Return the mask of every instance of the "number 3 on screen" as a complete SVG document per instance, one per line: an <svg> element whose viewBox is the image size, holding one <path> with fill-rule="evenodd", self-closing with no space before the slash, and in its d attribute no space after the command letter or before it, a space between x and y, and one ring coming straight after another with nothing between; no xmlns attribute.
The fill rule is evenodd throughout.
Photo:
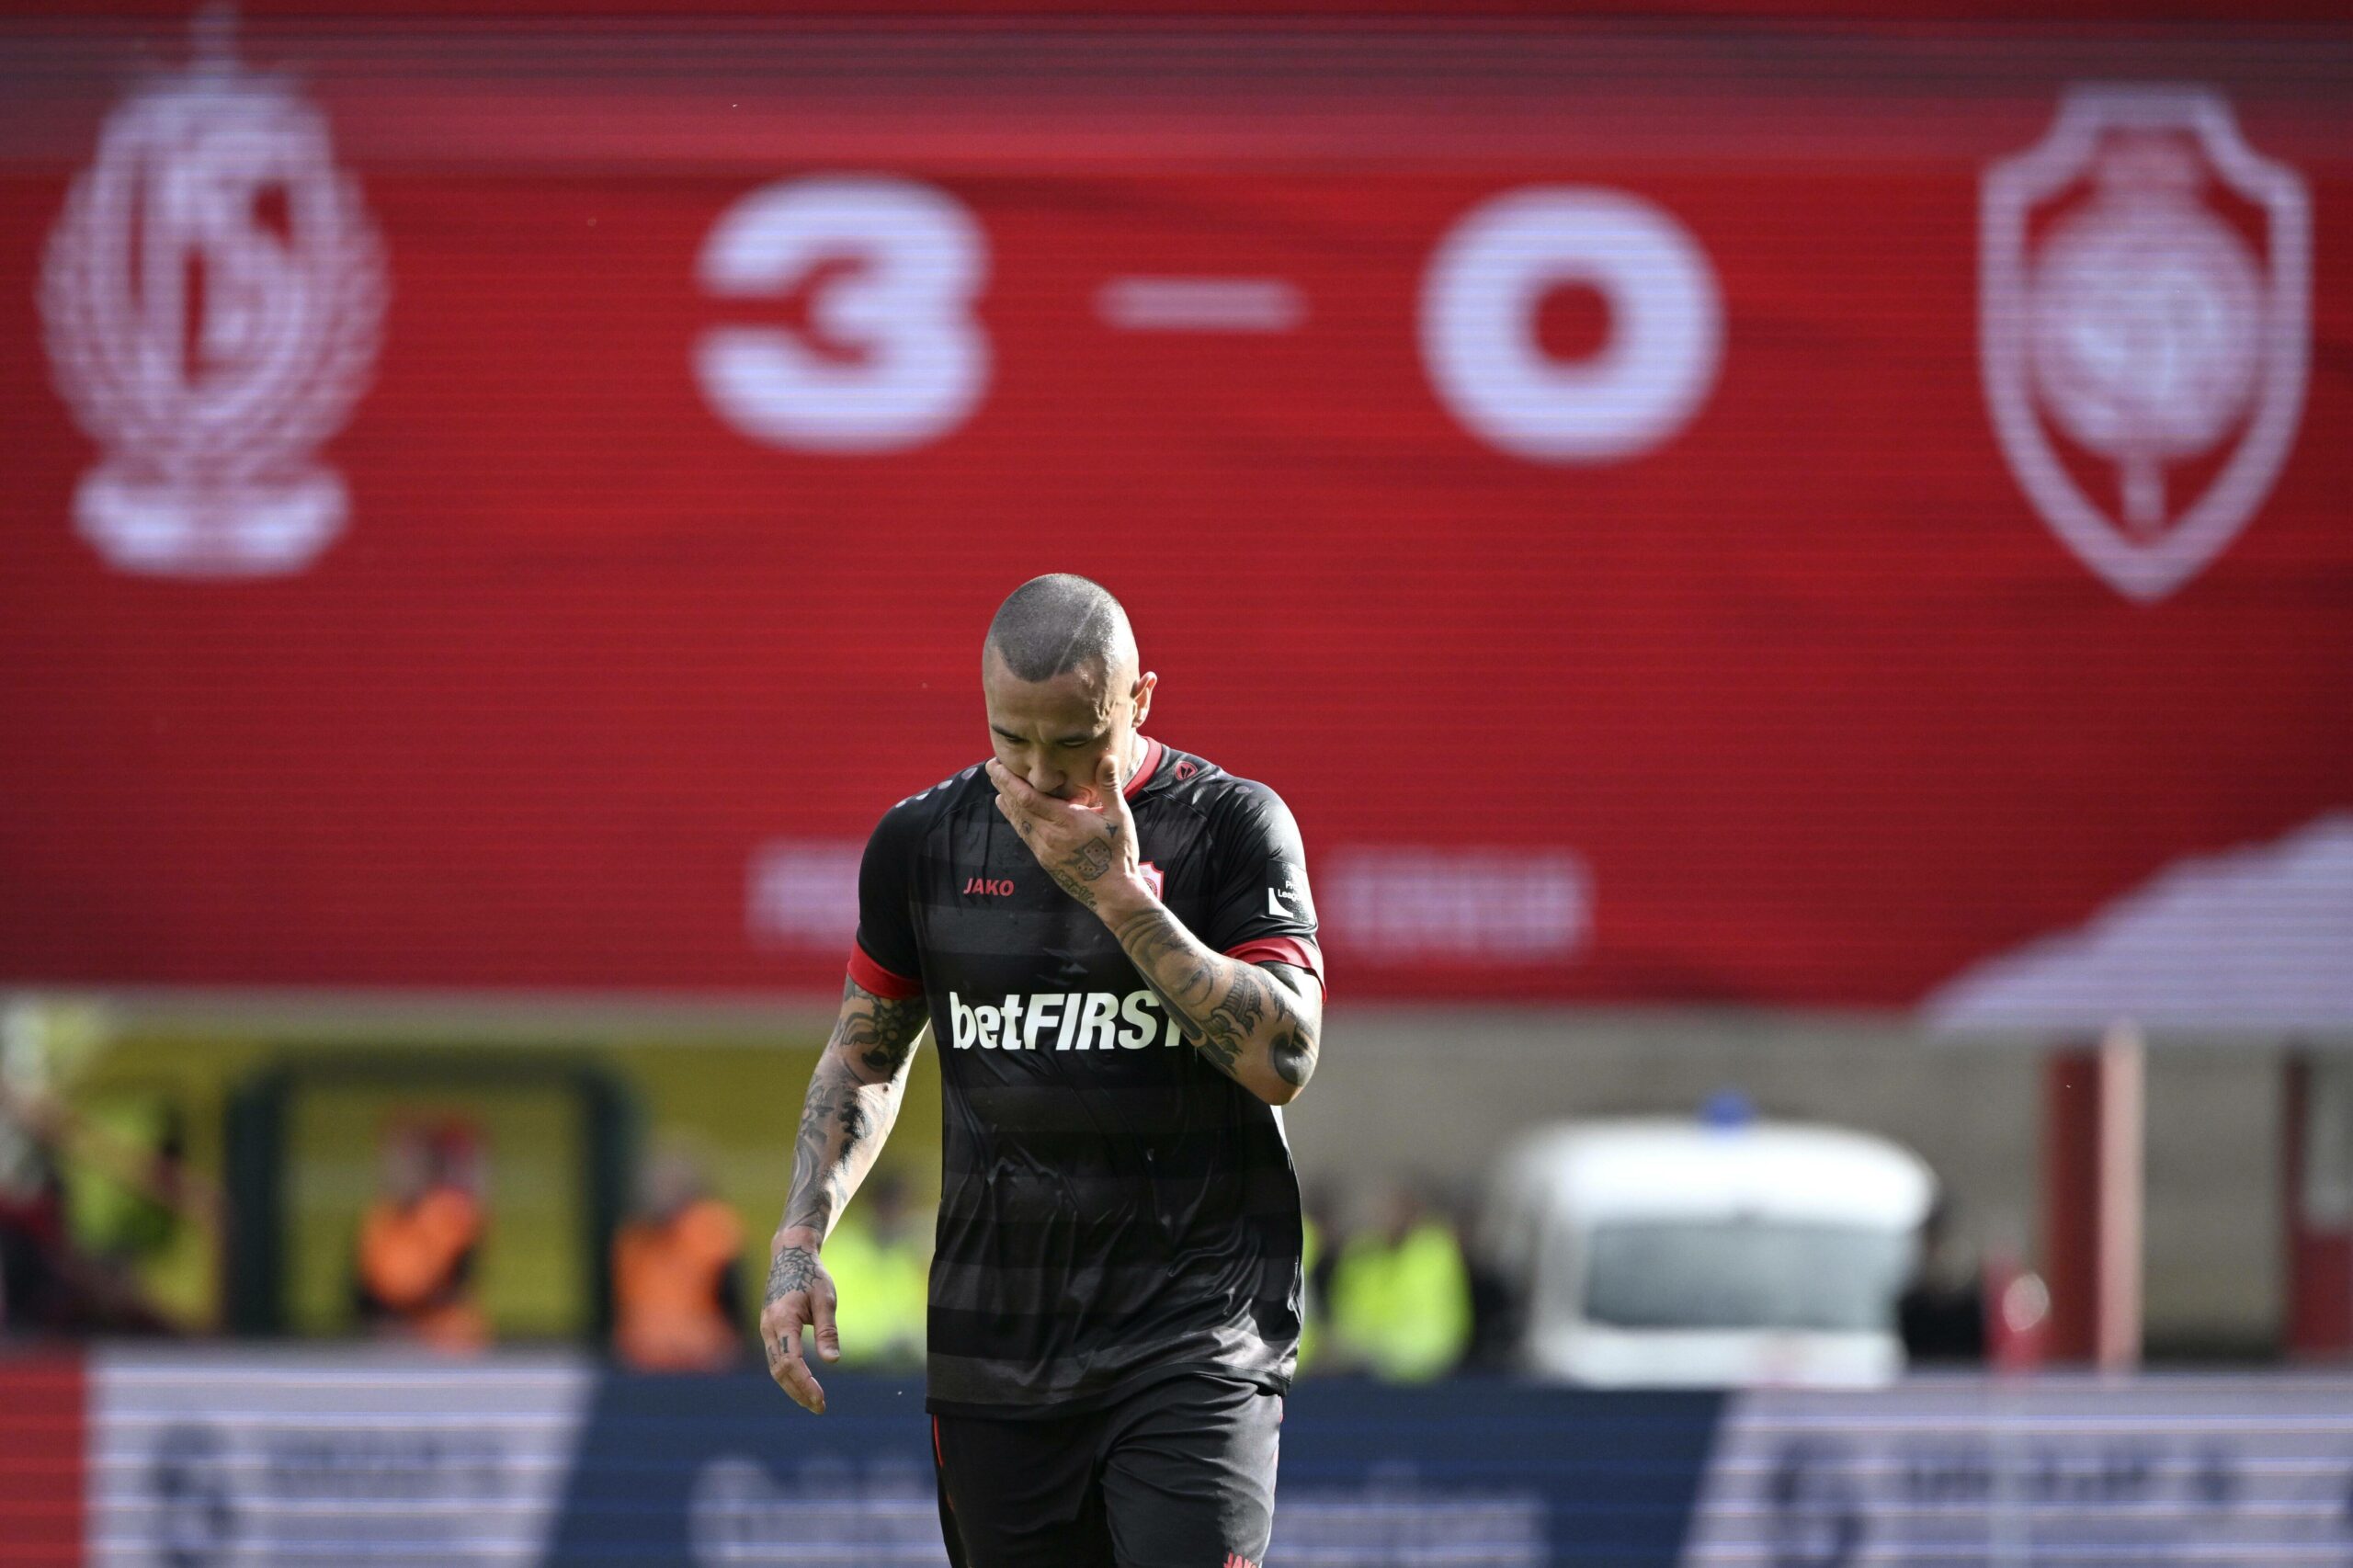
<svg viewBox="0 0 2353 1568"><path fill-rule="evenodd" d="M748 194L721 217L705 244L698 265L701 284L714 297L736 301L779 300L807 287L810 329L834 354L781 326L727 325L706 332L695 347L696 369L704 394L724 421L756 440L789 449L833 453L880 453L908 449L947 434L967 418L983 394L989 373L989 343L970 310L988 271L985 235L967 210L945 193L925 185L886 177L818 177L775 183Z"/></svg>

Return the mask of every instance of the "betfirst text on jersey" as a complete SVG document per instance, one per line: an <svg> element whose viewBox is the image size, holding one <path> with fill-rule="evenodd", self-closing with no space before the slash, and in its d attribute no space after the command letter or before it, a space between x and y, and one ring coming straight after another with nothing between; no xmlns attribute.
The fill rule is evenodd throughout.
<svg viewBox="0 0 2353 1568"><path fill-rule="evenodd" d="M1141 1050L1155 1043L1173 1048L1182 1041L1181 1025L1148 989L1121 994L1108 992L1052 992L1007 994L988 1003L967 1002L959 993L949 993L952 1049L1082 1051L1120 1049Z"/></svg>

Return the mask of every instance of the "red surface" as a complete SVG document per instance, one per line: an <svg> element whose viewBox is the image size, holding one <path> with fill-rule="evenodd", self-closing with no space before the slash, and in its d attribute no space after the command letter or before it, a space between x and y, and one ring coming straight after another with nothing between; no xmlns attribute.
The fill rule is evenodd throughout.
<svg viewBox="0 0 2353 1568"><path fill-rule="evenodd" d="M848 978L877 996L897 1000L909 999L923 994L920 980L896 974L874 961L856 941L850 944L847 966Z"/></svg>
<svg viewBox="0 0 2353 1568"><path fill-rule="evenodd" d="M1055 18L1097 26L1169 20L1279 25L1385 26L1606 19L1654 23L1803 25L1827 22L1883 28L1959 23L2086 23L2116 25L2288 23L2342 24L2342 10L2321 0L1649 0L1604 7L1570 0L1129 0L1112 6L1097 0L898 0L892 5L858 6L836 0L698 0L666 9L666 18L772 21L779 18L866 28L1019 23ZM477 0L342 0L328 11L312 0L245 0L239 9L248 19L320 25L351 17L481 19L485 14L569 23L590 17L640 21L648 14L645 0L506 0L493 8ZM77 11L173 25L189 15L188 0L111 0L102 7L78 6ZM0 13L54 20L58 7L33 0L5 0Z"/></svg>
<svg viewBox="0 0 2353 1568"><path fill-rule="evenodd" d="M1567 848L1591 871L1591 930L1574 953L1540 963L1352 960L1346 930L1326 934L1343 993L1906 1004L1969 962L2078 920L2181 856L2273 837L2353 797L2353 256L2351 97L2237 84L2253 144L2299 163L2315 213L2315 348L2299 439L2268 501L2219 561L2160 604L2128 603L2069 554L2027 503L1991 432L1977 364L1977 196L1984 166L2041 136L2074 56L1961 80L1704 74L1705 50L1611 88L1404 86L1316 120L1269 86L1226 113L1205 66L1160 94L1068 72L1027 99L1018 77L817 97L650 63L631 79L368 69L349 40L306 53L306 82L386 239L394 289L372 388L326 453L355 497L348 531L301 575L224 585L114 573L74 532L71 497L95 453L52 390L33 301L44 242L134 56L24 80L0 132L0 411L12 453L0 499L0 980L118 983L750 989L837 986L849 932L773 949L745 934L746 857L771 838L860 840L887 804L986 755L976 661L989 611L1024 576L1063 568L1099 576L1128 603L1160 684L1153 730L1284 792L1315 856L1349 845ZM719 216L766 182L848 168L928 183L963 205L986 234L990 384L974 415L938 441L893 456L820 456L760 446L719 419L694 381L694 345L715 324L789 321L806 305L717 301L697 286L696 258ZM1415 341L1416 292L1438 240L1479 202L1531 185L1631 191L1698 237L1724 299L1722 369L1691 424L1657 451L1597 467L1532 464L1475 440L1435 397ZM1281 277L1309 301L1300 331L1267 336L1114 334L1092 312L1096 289L1123 273ZM1553 347L1591 328L1563 305Z"/></svg>
<svg viewBox="0 0 2353 1568"><path fill-rule="evenodd" d="M2044 1065L2041 1190L2043 1214L2042 1270L2052 1300L2043 1355L2062 1362L2089 1361L2096 1351L2099 1243L2099 1137L2101 1081L2097 1049L2052 1052Z"/></svg>
<svg viewBox="0 0 2353 1568"><path fill-rule="evenodd" d="M2291 1292L2287 1343L2293 1354L2343 1358L2353 1346L2353 1233L2306 1230L2294 1236L2289 1264Z"/></svg>
<svg viewBox="0 0 2353 1568"><path fill-rule="evenodd" d="M2284 1343L2292 1355L2341 1358L2353 1348L2353 1232L2340 1224L2324 1224L2306 1213L2307 1161L2313 1133L2311 1098L2313 1064L2309 1057L2296 1055L2285 1063L2281 1116L2281 1184L2287 1283Z"/></svg>
<svg viewBox="0 0 2353 1568"><path fill-rule="evenodd" d="M78 1357L20 1354L0 1357L0 1563L9 1568L75 1568L84 1561L85 1371Z"/></svg>
<svg viewBox="0 0 2353 1568"><path fill-rule="evenodd" d="M1302 969L1322 980L1323 976L1320 950L1316 946L1290 937L1266 937L1227 950L1226 956L1255 964L1279 962Z"/></svg>

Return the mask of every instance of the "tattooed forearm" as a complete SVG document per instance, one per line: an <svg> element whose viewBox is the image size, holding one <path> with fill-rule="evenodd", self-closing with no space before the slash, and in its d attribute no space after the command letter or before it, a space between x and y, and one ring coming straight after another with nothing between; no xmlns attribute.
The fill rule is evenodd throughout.
<svg viewBox="0 0 2353 1568"><path fill-rule="evenodd" d="M1270 1043L1269 1059L1278 1075L1295 1088L1304 1087L1313 1072L1316 1062L1317 1045L1313 1030L1290 1027L1279 1032Z"/></svg>
<svg viewBox="0 0 2353 1568"><path fill-rule="evenodd" d="M782 1221L784 1229L808 1229L823 1239L870 1162L873 1150L867 1147L872 1121L860 1098L874 1089L858 1081L843 1060L829 1051L813 1072L797 1135L792 1182Z"/></svg>
<svg viewBox="0 0 2353 1568"><path fill-rule="evenodd" d="M1304 1086L1315 1070L1320 1044L1321 1009L1320 984L1310 1000L1311 977L1294 967L1277 967L1262 970L1296 1003L1295 1017L1279 1025L1269 1042L1268 1058L1278 1076L1295 1092Z"/></svg>
<svg viewBox="0 0 2353 1568"><path fill-rule="evenodd" d="M1114 929L1114 936L1150 984L1189 1022L1188 1002L1204 994L1211 983L1211 956L1165 907L1155 904L1142 909Z"/></svg>
<svg viewBox="0 0 2353 1568"><path fill-rule="evenodd" d="M1313 1070L1321 1010L1261 968L1208 951L1164 906L1153 904L1126 918L1114 933L1145 981L1177 1018L1190 1041L1220 1070L1262 1097L1279 1104L1303 1086Z"/></svg>
<svg viewBox="0 0 2353 1568"><path fill-rule="evenodd" d="M1199 1033L1205 1047L1231 1071L1247 1047L1268 1006L1268 983L1250 965L1235 965L1240 971L1222 995L1211 1004L1206 1017L1199 1020Z"/></svg>
<svg viewBox="0 0 2353 1568"><path fill-rule="evenodd" d="M882 997L847 983L834 1033L812 1076L796 1136L792 1181L780 1228L784 1232L806 1231L821 1243L870 1167L896 1118L908 1068L928 1016L920 998L899 1001ZM779 1253L779 1262L793 1252L790 1245Z"/></svg>
<svg viewBox="0 0 2353 1568"><path fill-rule="evenodd" d="M910 1059L927 1016L926 1003L920 997L900 1000L880 997L850 981L845 983L844 1010L836 1024L834 1043L838 1048L855 1054L859 1065L877 1081L894 1076Z"/></svg>

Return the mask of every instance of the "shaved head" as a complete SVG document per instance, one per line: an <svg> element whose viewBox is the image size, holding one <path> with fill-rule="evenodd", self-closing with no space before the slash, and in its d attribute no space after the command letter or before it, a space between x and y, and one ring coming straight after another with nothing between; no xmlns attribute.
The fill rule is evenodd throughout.
<svg viewBox="0 0 2353 1568"><path fill-rule="evenodd" d="M982 661L982 683L995 759L1042 794L1066 800L1091 799L1099 792L1101 768L1109 758L1120 778L1139 763L1146 745L1137 731L1148 713L1158 676L1141 670L1136 643L1126 614L1109 592L1086 578L1059 574L1031 579L1003 602L990 627Z"/></svg>
<svg viewBox="0 0 2353 1568"><path fill-rule="evenodd" d="M1017 588L1002 604L989 628L985 647L994 650L1015 676L1029 683L1047 682L1072 671L1099 672L1114 679L1137 666L1136 644L1126 613L1113 596L1095 582L1074 574L1056 574L1034 578Z"/></svg>

